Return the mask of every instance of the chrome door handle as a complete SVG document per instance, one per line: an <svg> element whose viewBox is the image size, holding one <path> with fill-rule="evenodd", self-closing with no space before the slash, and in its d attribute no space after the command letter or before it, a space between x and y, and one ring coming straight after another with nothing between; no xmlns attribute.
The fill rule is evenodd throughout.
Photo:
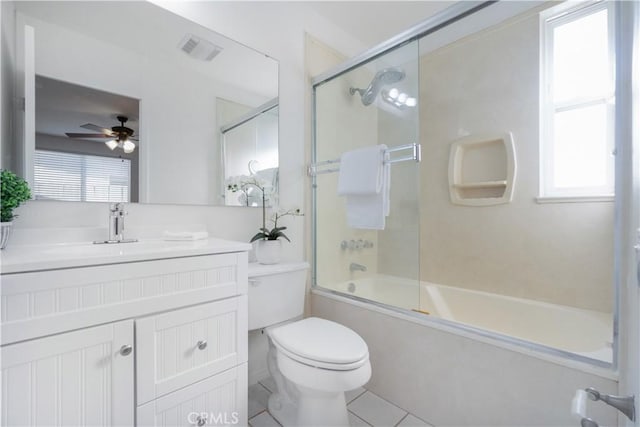
<svg viewBox="0 0 640 427"><path fill-rule="evenodd" d="M124 345L120 348L119 353L123 356L127 356L131 354L132 352L132 346L130 345Z"/></svg>
<svg viewBox="0 0 640 427"><path fill-rule="evenodd" d="M207 346L207 341L205 340L199 340L197 343L197 348L200 350L205 350Z"/></svg>

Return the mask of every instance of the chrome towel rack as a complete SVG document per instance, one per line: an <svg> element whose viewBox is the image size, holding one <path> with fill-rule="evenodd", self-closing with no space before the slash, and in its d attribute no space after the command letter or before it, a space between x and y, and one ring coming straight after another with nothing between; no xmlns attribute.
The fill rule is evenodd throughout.
<svg viewBox="0 0 640 427"><path fill-rule="evenodd" d="M390 156L389 160L385 160L385 163L389 164L410 161L421 162L421 145L417 143L408 144L389 148L384 152ZM307 172L309 176L316 176L320 174L334 173L339 171L339 167L328 167L326 166L339 165L341 159L333 159L310 164L308 167ZM404 151L411 150L411 153L403 156L395 157L391 157L391 153L395 153Z"/></svg>

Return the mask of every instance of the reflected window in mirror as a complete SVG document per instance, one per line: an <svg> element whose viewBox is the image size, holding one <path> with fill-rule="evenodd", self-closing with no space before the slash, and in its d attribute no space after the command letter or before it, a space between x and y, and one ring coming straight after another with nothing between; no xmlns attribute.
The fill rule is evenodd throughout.
<svg viewBox="0 0 640 427"><path fill-rule="evenodd" d="M562 10L552 9L543 18L543 65L542 104L541 185L540 192L542 197L590 197L613 196L614 190L614 109L615 105L614 88L614 2L602 2L567 10L565 5L560 6Z"/></svg>
<svg viewBox="0 0 640 427"><path fill-rule="evenodd" d="M276 98L258 107L254 108L223 99L217 99L218 113L223 124L220 131L223 165L223 186L221 194L227 206L241 206L256 207L264 205L271 206L277 205L278 201L279 172L278 167L278 102ZM227 120L228 117L235 117L231 120Z"/></svg>
<svg viewBox="0 0 640 427"><path fill-rule="evenodd" d="M75 201L104 202L114 203L131 201L131 160L127 159L81 154L42 150L36 149L34 159L34 180L33 197L37 200L52 200Z"/></svg>
<svg viewBox="0 0 640 427"><path fill-rule="evenodd" d="M41 76L36 76L36 130L34 164L34 198L38 200L86 201L95 202L138 202L139 139L138 132L139 100Z"/></svg>

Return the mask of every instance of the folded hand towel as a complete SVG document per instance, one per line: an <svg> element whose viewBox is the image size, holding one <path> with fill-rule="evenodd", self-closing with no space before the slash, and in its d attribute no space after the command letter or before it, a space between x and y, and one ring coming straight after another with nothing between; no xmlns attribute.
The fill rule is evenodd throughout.
<svg viewBox="0 0 640 427"><path fill-rule="evenodd" d="M171 241L190 241L206 239L210 236L207 231L203 231L189 232L188 231L182 232L164 231L164 240Z"/></svg>
<svg viewBox="0 0 640 427"><path fill-rule="evenodd" d="M385 155L386 145L380 145L373 147L369 147L344 153L341 159L338 189L338 195L346 196L347 222L351 228L383 230L385 226L385 220L390 210L389 198L390 194L390 165L384 161L388 159L388 154Z"/></svg>
<svg viewBox="0 0 640 427"><path fill-rule="evenodd" d="M338 194L342 196L357 195L368 195L380 193L384 182L384 172L383 163L386 147L385 145L379 145L354 150L343 153L340 162L340 169L338 185Z"/></svg>

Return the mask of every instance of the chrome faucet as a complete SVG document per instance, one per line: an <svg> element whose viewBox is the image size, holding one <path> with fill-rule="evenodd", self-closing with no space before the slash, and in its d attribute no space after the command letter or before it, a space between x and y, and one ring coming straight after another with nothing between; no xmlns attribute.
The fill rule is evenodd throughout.
<svg viewBox="0 0 640 427"><path fill-rule="evenodd" d="M356 263L351 263L349 267L350 272L359 271L365 272L367 271L367 267L363 265Z"/></svg>
<svg viewBox="0 0 640 427"><path fill-rule="evenodd" d="M124 209L124 205L121 203L117 203L110 206L109 223L109 240L122 241L124 238L124 217L128 214Z"/></svg>
<svg viewBox="0 0 640 427"><path fill-rule="evenodd" d="M124 239L124 219L128 212L124 211L124 203L116 203L109 206L109 239L104 241L94 241L94 243L99 244L122 243L127 243L136 242L138 239Z"/></svg>

